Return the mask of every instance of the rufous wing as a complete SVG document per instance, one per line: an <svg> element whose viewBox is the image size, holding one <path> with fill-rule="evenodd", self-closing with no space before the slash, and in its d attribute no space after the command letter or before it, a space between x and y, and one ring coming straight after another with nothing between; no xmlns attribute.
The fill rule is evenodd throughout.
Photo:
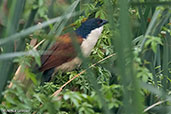
<svg viewBox="0 0 171 114"><path fill-rule="evenodd" d="M63 35L57 38L57 42L54 44L53 44L51 48L46 51L45 52L42 56L41 59L42 64L40 68L38 69L41 71L45 71L52 68L57 67L65 63L70 61L77 56L77 54L72 43L71 37L73 37L73 35L71 36L70 34L67 34ZM83 40L81 37L75 36L74 36L77 40L79 44L81 44Z"/></svg>

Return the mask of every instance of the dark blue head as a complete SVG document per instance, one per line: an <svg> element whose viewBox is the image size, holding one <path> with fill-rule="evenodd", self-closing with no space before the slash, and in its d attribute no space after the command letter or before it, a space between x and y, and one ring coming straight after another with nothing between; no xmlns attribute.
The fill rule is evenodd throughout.
<svg viewBox="0 0 171 114"><path fill-rule="evenodd" d="M108 22L105 20L103 20L99 18L91 18L93 19L89 19L82 23L80 27L76 30L77 35L81 36L82 38L86 38L91 31L102 26Z"/></svg>

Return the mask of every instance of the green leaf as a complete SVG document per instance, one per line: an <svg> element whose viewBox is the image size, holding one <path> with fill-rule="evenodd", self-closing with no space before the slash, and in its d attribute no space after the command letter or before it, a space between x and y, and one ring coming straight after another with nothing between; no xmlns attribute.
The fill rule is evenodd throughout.
<svg viewBox="0 0 171 114"><path fill-rule="evenodd" d="M30 78L32 80L35 85L39 84L37 82L36 75L30 72L29 69L25 69L26 77Z"/></svg>

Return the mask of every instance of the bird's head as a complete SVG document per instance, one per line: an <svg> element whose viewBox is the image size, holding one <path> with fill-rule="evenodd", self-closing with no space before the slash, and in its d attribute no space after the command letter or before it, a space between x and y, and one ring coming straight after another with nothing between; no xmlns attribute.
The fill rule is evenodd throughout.
<svg viewBox="0 0 171 114"><path fill-rule="evenodd" d="M92 31L96 29L96 30L100 29L98 30L102 31L102 28L101 28L104 24L108 23L108 21L98 18L91 18L93 19L89 19L82 23L80 27L76 30L77 35L81 36L83 38L87 38L87 37L91 32Z"/></svg>

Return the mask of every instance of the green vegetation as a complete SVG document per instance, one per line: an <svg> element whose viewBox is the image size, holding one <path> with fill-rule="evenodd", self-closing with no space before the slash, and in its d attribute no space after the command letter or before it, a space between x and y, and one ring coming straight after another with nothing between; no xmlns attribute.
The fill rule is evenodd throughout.
<svg viewBox="0 0 171 114"><path fill-rule="evenodd" d="M171 114L171 98L170 94L171 78L171 2L170 0L26 0L0 0L0 84L0 111L5 114L8 112L41 114L128 114ZM40 81L41 73L35 70L40 64L40 56L44 50L54 42L54 36L58 36L67 32L75 30L85 19L99 17L108 20L109 24L105 25L103 33L91 54L88 58L83 57L77 44L73 45L76 47L80 57L84 62L80 67L70 72L63 73L58 71L52 82L49 82L40 87ZM84 72L67 85L56 95L53 93L61 88L64 84L75 76L81 72Z"/></svg>

